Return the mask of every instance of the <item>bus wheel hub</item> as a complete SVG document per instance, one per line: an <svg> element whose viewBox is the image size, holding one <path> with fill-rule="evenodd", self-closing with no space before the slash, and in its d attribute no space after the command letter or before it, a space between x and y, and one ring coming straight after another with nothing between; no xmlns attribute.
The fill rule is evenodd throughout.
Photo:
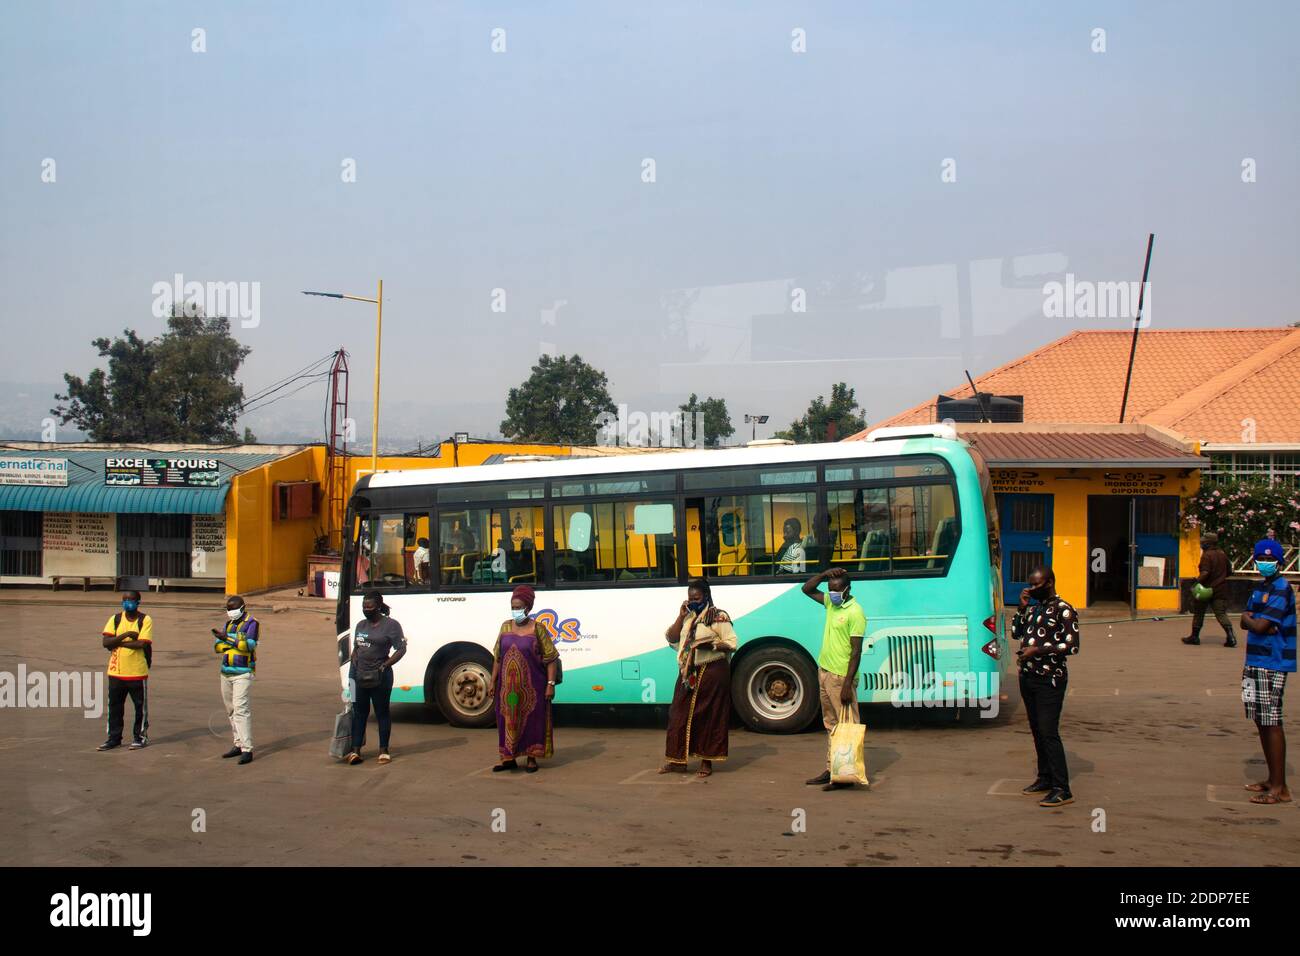
<svg viewBox="0 0 1300 956"><path fill-rule="evenodd" d="M458 705L467 710L474 710L481 706L486 696L486 683L481 675L468 670L462 670L454 676L452 684L452 695Z"/></svg>
<svg viewBox="0 0 1300 956"><path fill-rule="evenodd" d="M788 682L783 677L777 677L770 681L767 688L767 695L772 699L776 701L784 701L790 696L791 688Z"/></svg>

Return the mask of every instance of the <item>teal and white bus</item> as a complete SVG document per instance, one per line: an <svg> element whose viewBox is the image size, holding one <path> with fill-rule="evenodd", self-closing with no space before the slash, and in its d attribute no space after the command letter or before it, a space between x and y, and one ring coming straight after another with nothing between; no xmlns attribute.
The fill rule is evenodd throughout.
<svg viewBox="0 0 1300 956"><path fill-rule="evenodd" d="M731 614L739 640L732 676L733 705L746 726L786 734L804 729L819 713L816 662L825 614L800 588L816 570L839 566L848 570L868 621L859 694L861 702L924 706L995 707L1008 654L998 604L1001 594L996 516L988 470L980 456L945 425L876 430L865 441L664 452L377 473L360 478L349 501L336 624L341 679L346 687L351 628L365 590L379 590L407 635L409 651L395 669L393 701L434 705L455 726L487 726L495 721L487 693L493 645L514 585L527 582L538 592L534 612L556 639L565 672L555 703L590 705L668 704L677 678L674 653L663 639L693 577L709 579L715 603Z"/></svg>

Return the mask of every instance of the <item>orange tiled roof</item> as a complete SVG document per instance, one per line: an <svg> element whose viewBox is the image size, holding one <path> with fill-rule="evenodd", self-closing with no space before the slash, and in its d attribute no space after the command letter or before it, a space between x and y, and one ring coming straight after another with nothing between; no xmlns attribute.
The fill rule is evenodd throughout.
<svg viewBox="0 0 1300 956"><path fill-rule="evenodd" d="M1202 442L1242 442L1245 419L1254 421L1253 442L1300 443L1300 328L1262 328L1258 329L1147 329L1140 332L1125 421L1160 425ZM1118 422L1132 333L1128 330L1086 330L1074 332L976 379L980 391L1000 395L1024 395L1026 423L1111 423ZM933 422L933 399L879 423L875 427ZM968 383L944 393L959 398L973 395ZM849 439L865 437L865 430Z"/></svg>

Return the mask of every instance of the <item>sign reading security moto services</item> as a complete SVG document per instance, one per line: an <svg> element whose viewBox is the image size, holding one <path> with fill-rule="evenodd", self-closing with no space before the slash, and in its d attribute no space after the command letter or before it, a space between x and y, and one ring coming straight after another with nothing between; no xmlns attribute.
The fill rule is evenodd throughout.
<svg viewBox="0 0 1300 956"><path fill-rule="evenodd" d="M0 484L13 485L67 486L68 482L68 460L61 458L0 457Z"/></svg>
<svg viewBox="0 0 1300 956"><path fill-rule="evenodd" d="M216 459L194 458L177 458L139 457L135 458L106 458L104 484L110 486L127 487L176 488L195 488L214 487L220 484L219 463Z"/></svg>

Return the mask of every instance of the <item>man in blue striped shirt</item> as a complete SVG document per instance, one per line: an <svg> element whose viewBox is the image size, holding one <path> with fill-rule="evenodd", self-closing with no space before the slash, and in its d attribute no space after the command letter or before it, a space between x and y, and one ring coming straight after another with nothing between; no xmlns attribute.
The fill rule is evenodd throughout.
<svg viewBox="0 0 1300 956"><path fill-rule="evenodd" d="M1242 695L1247 717L1256 722L1269 773L1267 781L1245 785L1253 793L1251 803L1269 805L1290 802L1292 798L1285 781L1286 746L1282 723L1282 702L1287 674L1296 671L1296 598L1290 584L1281 573L1284 552L1281 544L1271 537L1256 543L1254 550L1255 565L1262 577L1256 584L1239 623L1246 633L1246 663L1242 679Z"/></svg>

